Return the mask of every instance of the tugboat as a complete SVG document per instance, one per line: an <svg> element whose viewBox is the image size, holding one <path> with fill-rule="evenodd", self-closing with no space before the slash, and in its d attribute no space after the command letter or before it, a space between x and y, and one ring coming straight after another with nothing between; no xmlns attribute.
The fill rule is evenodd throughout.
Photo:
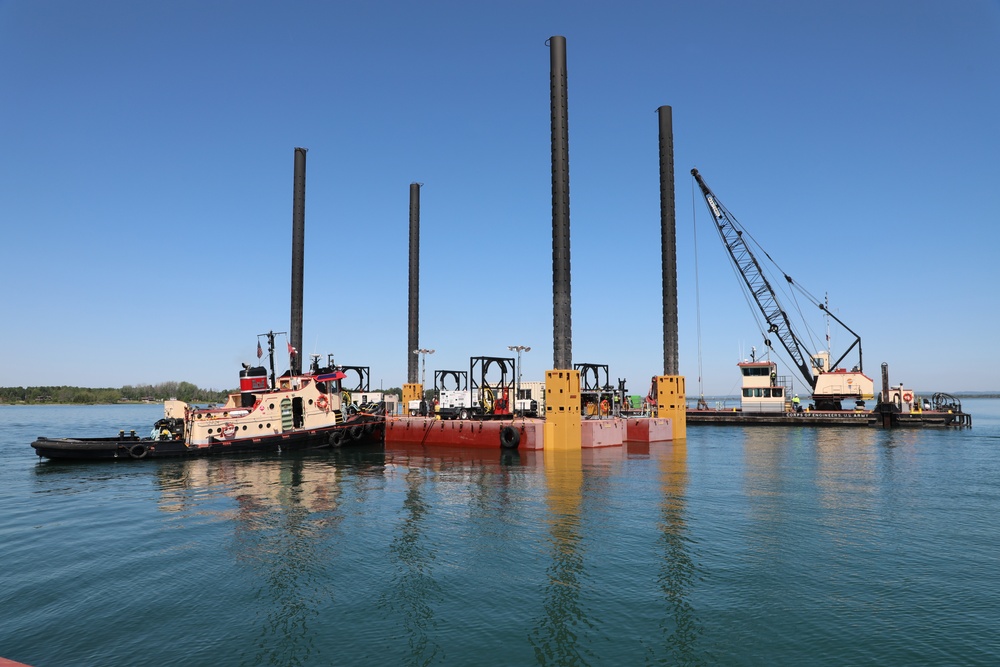
<svg viewBox="0 0 1000 667"><path fill-rule="evenodd" d="M318 355L314 356L310 370L300 375L288 373L274 378L274 332L267 335L272 370L270 384L265 367L245 365L240 374L240 391L230 394L223 406L202 408L175 400L164 401L164 417L156 422L150 435L142 438L133 431L103 438L54 438L40 437L30 444L41 458L70 460L104 460L196 456L246 452L269 452L314 448L334 448L350 444L384 443L385 404L365 405L359 409L348 401L340 385L346 373L333 366L319 368Z"/></svg>

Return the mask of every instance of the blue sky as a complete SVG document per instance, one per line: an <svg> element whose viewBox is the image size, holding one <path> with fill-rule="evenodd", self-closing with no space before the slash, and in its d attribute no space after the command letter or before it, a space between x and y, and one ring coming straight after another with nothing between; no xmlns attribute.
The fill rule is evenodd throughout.
<svg viewBox="0 0 1000 667"><path fill-rule="evenodd" d="M0 386L63 384L101 387L183 380L211 388L235 387L241 362L254 360L257 333L289 329L291 209L294 146L307 146L304 353L333 353L339 363L370 366L373 385L397 386L406 381L409 183L422 182L420 346L436 349L427 369L467 368L469 356L508 356L507 345L526 344L523 379L539 379L553 366L548 37L567 37L573 294L573 361L606 364L638 394L663 369L657 107L671 105L675 148L680 366L691 395L732 393L738 385L736 364L762 338L688 172L696 166L717 195L778 263L862 336L866 372L878 382L880 363L888 362L891 381L924 391L1000 390L995 357L1000 197L1000 6L998 0L796 2L316 2L128 1L0 0L0 186L2 307Z"/></svg>

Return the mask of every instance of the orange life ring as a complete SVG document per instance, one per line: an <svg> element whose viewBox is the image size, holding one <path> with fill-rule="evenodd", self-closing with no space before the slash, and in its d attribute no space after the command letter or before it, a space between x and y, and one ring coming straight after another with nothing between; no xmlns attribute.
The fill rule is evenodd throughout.
<svg viewBox="0 0 1000 667"><path fill-rule="evenodd" d="M315 403L318 408L322 410L326 410L328 406L328 401L326 395L321 395L316 399Z"/></svg>
<svg viewBox="0 0 1000 667"><path fill-rule="evenodd" d="M902 397L904 402L911 402L913 398L912 394L908 392L905 392Z"/></svg>
<svg viewBox="0 0 1000 667"><path fill-rule="evenodd" d="M609 410L609 405L608 401L605 399L601 401L600 405L601 411L603 415L607 415Z"/></svg>

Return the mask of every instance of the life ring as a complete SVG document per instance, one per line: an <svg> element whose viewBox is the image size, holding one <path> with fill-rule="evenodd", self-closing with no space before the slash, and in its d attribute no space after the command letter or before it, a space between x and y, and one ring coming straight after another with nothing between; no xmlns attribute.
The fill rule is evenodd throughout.
<svg viewBox="0 0 1000 667"><path fill-rule="evenodd" d="M606 416L609 412L610 407L607 399L603 399L600 404L601 414Z"/></svg>
<svg viewBox="0 0 1000 667"><path fill-rule="evenodd" d="M322 394L316 399L315 403L316 407L322 410L326 410L329 404L326 396Z"/></svg>
<svg viewBox="0 0 1000 667"><path fill-rule="evenodd" d="M330 433L328 440L331 447L340 447L342 444L346 436L345 430L335 430Z"/></svg>
<svg viewBox="0 0 1000 667"><path fill-rule="evenodd" d="M907 392L903 394L902 398L904 402L911 402L913 398L912 394L909 392Z"/></svg>
<svg viewBox="0 0 1000 667"><path fill-rule="evenodd" d="M507 425L500 430L500 444L502 448L514 448L518 447L520 440L520 432L512 426Z"/></svg>
<svg viewBox="0 0 1000 667"><path fill-rule="evenodd" d="M130 447L128 451L131 458L137 459L141 459L145 457L148 453L148 449L143 444L137 444Z"/></svg>

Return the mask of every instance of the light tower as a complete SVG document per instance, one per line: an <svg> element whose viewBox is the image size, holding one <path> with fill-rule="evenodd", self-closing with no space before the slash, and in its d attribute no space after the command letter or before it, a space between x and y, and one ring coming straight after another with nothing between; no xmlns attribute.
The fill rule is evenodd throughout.
<svg viewBox="0 0 1000 667"><path fill-rule="evenodd" d="M421 402L421 413L426 416L427 413L425 397L425 382L426 360L427 355L435 354L435 349L420 348L413 350L414 354L420 355L421 363L421 394L420 398Z"/></svg>
<svg viewBox="0 0 1000 667"><path fill-rule="evenodd" d="M530 346L516 345L508 346L509 350L517 352L517 358L516 379L514 403L515 411L516 412L517 401L520 397L521 369L521 356L522 352L528 352L532 349Z"/></svg>

